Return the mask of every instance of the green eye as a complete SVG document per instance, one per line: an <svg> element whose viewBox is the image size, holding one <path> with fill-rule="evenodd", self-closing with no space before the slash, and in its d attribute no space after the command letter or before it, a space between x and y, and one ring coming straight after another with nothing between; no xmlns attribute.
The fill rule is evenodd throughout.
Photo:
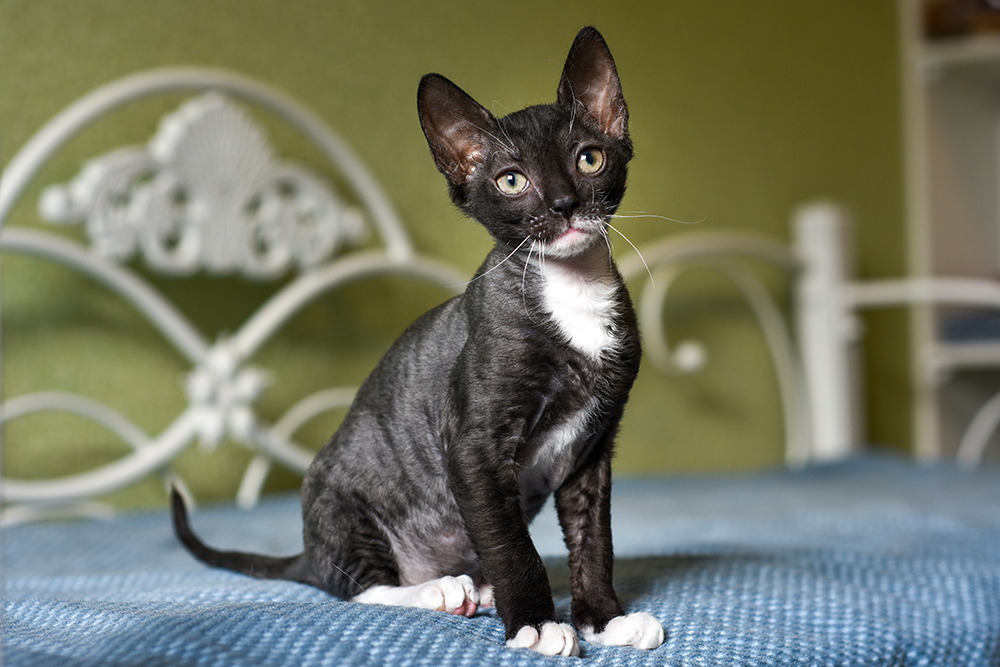
<svg viewBox="0 0 1000 667"><path fill-rule="evenodd" d="M513 170L502 173L496 180L496 183L501 192L510 195L516 195L525 191L530 183L524 174Z"/></svg>
<svg viewBox="0 0 1000 667"><path fill-rule="evenodd" d="M577 170L584 174L594 174L601 170L605 161L605 155L600 149L594 148L590 148L580 152L577 159Z"/></svg>

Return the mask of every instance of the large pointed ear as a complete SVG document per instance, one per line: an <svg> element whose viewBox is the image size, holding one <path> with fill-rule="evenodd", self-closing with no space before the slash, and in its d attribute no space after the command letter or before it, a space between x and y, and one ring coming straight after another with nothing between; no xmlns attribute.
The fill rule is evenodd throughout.
<svg viewBox="0 0 1000 667"><path fill-rule="evenodd" d="M427 74L422 78L418 91L418 111L421 125L437 166L452 185L462 184L468 179L482 161L489 135L495 131L496 121L490 112L480 105L451 81L437 74Z"/></svg>
<svg viewBox="0 0 1000 667"><path fill-rule="evenodd" d="M614 60L601 34L592 27L586 27L578 33L572 45L563 71L558 90L558 103L575 107L576 111L583 110L597 129L622 140L628 140L628 114Z"/></svg>

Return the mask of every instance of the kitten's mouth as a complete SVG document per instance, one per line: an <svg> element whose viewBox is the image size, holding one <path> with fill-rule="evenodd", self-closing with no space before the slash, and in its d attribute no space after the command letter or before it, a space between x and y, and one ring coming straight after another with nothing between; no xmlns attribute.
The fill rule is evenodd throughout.
<svg viewBox="0 0 1000 667"><path fill-rule="evenodd" d="M587 226L582 227L569 224L565 230L546 244L545 254L554 257L571 257L590 248L595 242L598 231Z"/></svg>
<svg viewBox="0 0 1000 667"><path fill-rule="evenodd" d="M576 239L580 237L586 237L590 236L591 232L582 230L571 225L570 224L564 232L554 239L554 242L568 242L572 243Z"/></svg>

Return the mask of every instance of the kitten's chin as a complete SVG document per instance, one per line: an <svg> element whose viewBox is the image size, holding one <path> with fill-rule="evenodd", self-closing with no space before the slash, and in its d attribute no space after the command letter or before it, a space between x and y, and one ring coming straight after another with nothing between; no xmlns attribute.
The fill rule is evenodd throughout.
<svg viewBox="0 0 1000 667"><path fill-rule="evenodd" d="M581 229L570 226L566 231L556 238L544 245L543 252L544 256L548 258L567 259L575 257L585 253L595 247L601 238L600 232L596 230Z"/></svg>

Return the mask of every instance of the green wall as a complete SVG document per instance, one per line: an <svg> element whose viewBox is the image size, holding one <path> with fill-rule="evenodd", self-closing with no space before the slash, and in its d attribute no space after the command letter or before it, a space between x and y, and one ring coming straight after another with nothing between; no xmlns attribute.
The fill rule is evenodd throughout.
<svg viewBox="0 0 1000 667"><path fill-rule="evenodd" d="M489 248L485 232L452 210L417 123L414 91L422 73L440 71L498 114L553 99L562 63L576 30L590 23L602 30L616 58L630 110L636 157L624 210L700 222L697 226L649 218L621 220L618 226L637 246L666 235L723 229L752 230L787 239L789 212L801 201L821 197L845 201L857 214L861 275L896 276L904 273L896 19L894 0L719 2L660 1L497 3L469 2L309 2L175 0L171 2L0 0L0 155L5 163L46 119L98 84L146 68L185 63L231 68L288 90L336 128L368 164L407 221L418 247L472 272ZM752 469L781 463L782 435L776 388L761 340L731 288L710 276L694 274L680 285L667 321L674 340L694 335L706 341L710 366L698 376L661 377L647 364L638 381L620 438L619 472ZM15 257L4 261L4 390L8 395L57 386L105 398L155 433L184 405L184 363L120 301L67 272ZM411 318L440 298L387 281L337 292L306 312L255 361L294 368L270 388L262 403L275 416L306 388L358 380ZM122 453L103 432L70 417L26 419L7 428L4 463L8 474L25 477L72 470ZM870 319L867 364L874 373L869 402L872 438L902 448L908 441L905 330L901 314ZM234 328L268 290L222 279L159 280L162 289L184 300L199 325L212 332ZM156 115L172 107L146 104L93 128L66 147L41 179L63 182L76 173L82 160L121 144L143 142L153 133ZM226 444L206 464L202 451L186 454L180 466L203 497L230 494L247 452ZM36 188L21 202L9 224L36 226ZM116 498L121 502L159 503L163 491L153 482ZM314 423L302 437L319 447L334 424ZM290 154L314 166L318 159L291 141ZM278 475L271 488L296 484L294 477ZM619 257L632 253L626 242L618 241Z"/></svg>

